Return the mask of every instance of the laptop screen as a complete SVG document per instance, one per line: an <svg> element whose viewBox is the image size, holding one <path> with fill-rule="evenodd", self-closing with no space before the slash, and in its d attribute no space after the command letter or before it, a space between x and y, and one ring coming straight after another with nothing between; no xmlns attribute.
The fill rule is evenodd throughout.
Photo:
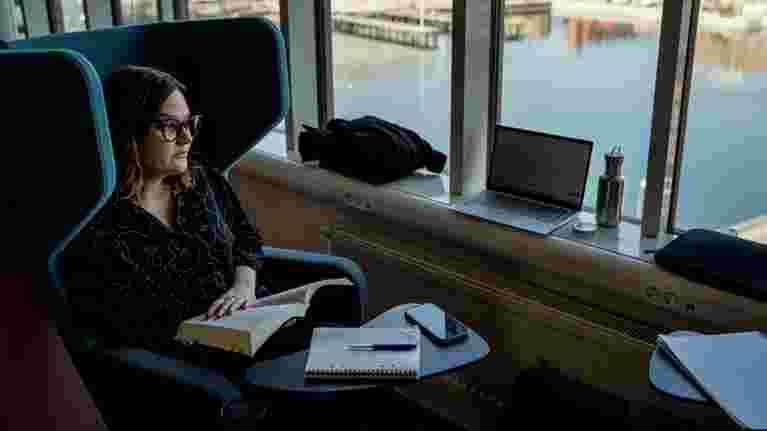
<svg viewBox="0 0 767 431"><path fill-rule="evenodd" d="M577 210L581 210L593 145L590 141L497 125L496 130L496 137L490 163L488 178L488 189L495 191L517 195L527 198Z"/></svg>

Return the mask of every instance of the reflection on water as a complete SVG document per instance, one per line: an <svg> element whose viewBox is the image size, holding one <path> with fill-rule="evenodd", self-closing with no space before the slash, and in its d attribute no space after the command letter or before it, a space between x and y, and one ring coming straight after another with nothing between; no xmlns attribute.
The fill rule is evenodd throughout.
<svg viewBox="0 0 767 431"><path fill-rule="evenodd" d="M739 72L767 72L767 32L741 33L712 33L702 32L697 34L695 58L697 64L709 66L716 66L724 70Z"/></svg>
<svg viewBox="0 0 767 431"><path fill-rule="evenodd" d="M624 213L631 218L641 216L642 184L646 168L657 62L659 31L658 20L608 20L583 17L560 17L555 14L533 14L505 17L501 123L594 140L595 144L585 206L594 207L597 179L604 169L604 155L613 145L622 145L626 153ZM693 80L679 204L679 220L683 226L727 226L767 211L762 187L753 178L767 159L767 130L760 125L761 107L767 103L767 44L764 32L705 32L698 32ZM450 33L442 34L437 50L421 50L333 33L336 117L351 118L367 114L377 115L414 129L439 150L449 153Z"/></svg>
<svg viewBox="0 0 767 431"><path fill-rule="evenodd" d="M122 11L125 23L126 24L142 24L151 23L159 21L158 6L156 0L121 0L122 4Z"/></svg>
<svg viewBox="0 0 767 431"><path fill-rule="evenodd" d="M231 17L265 16L279 23L279 0L189 0L189 4L190 12L193 17L220 17L224 16Z"/></svg>
<svg viewBox="0 0 767 431"><path fill-rule="evenodd" d="M603 22L595 19L583 18L567 18L563 20L567 26L567 36L568 48L574 49L580 51L584 45L595 45L618 40L629 40L638 38L640 34L637 30L634 24L622 22Z"/></svg>
<svg viewBox="0 0 767 431"><path fill-rule="evenodd" d="M512 40L531 39L536 40L543 39L549 35L551 31L551 13L536 13L538 14L510 15L505 15L504 20L505 40Z"/></svg>

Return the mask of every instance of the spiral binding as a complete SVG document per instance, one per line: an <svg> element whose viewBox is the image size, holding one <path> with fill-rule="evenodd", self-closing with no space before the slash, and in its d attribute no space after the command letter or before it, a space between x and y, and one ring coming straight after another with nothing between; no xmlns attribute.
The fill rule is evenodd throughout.
<svg viewBox="0 0 767 431"><path fill-rule="evenodd" d="M306 369L306 376L317 377L331 376L356 377L416 377L416 370L410 369L368 369L355 368L351 369Z"/></svg>

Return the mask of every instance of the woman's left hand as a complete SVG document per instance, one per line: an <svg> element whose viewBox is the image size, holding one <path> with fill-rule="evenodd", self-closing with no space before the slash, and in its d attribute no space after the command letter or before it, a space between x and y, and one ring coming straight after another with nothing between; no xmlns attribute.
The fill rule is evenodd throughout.
<svg viewBox="0 0 767 431"><path fill-rule="evenodd" d="M255 294L252 289L247 286L235 284L234 286L223 295L215 301L213 303L206 314L207 319L216 318L220 318L230 314L235 311L246 308L249 303L255 300Z"/></svg>

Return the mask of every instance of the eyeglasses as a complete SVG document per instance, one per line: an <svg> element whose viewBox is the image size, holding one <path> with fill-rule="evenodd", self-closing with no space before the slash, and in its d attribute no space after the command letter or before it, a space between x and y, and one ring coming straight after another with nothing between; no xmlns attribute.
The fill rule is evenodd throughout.
<svg viewBox="0 0 767 431"><path fill-rule="evenodd" d="M164 141L169 143L173 142L183 133L183 129L187 129L191 135L192 139L197 137L202 124L202 115L194 115L184 122L180 122L176 120L168 119L158 119L149 123L160 131Z"/></svg>

